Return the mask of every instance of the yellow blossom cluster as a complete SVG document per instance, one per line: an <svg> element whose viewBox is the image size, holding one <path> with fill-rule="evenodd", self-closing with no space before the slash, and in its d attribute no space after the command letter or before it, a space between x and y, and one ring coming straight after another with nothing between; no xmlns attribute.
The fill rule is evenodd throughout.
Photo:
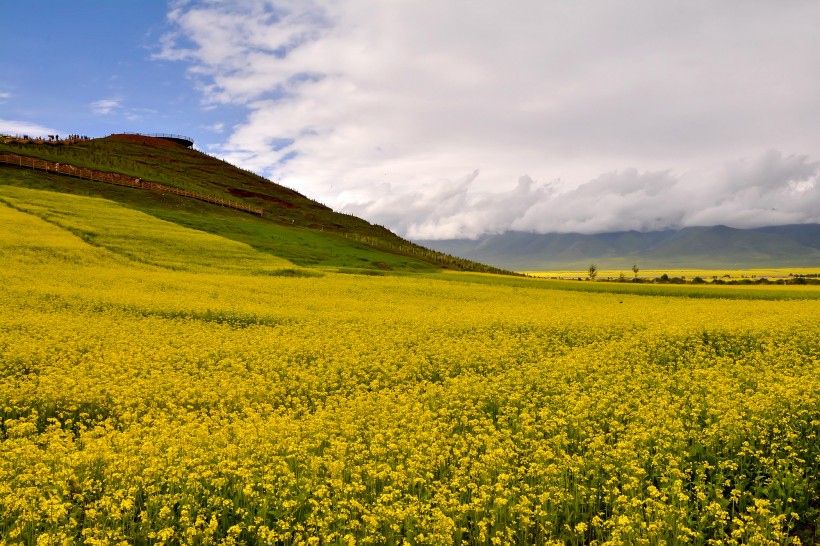
<svg viewBox="0 0 820 546"><path fill-rule="evenodd" d="M810 543L817 538L820 443L820 302L703 299L558 291L539 281L512 286L458 274L376 277L334 274L292 278L254 274L282 264L231 243L176 227L175 240L189 238L200 259L186 262L183 245L154 241L151 261L136 261L117 225L101 228L86 214L81 235L76 211L110 206L71 197L74 216L43 212L45 197L10 189L0 197L0 545L258 545L741 544ZM237 254L226 272L207 261L219 256L223 244Z"/></svg>

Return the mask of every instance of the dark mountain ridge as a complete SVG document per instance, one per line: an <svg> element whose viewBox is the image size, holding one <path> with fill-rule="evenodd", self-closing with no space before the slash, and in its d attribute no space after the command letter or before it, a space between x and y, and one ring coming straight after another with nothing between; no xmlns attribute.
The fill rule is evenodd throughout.
<svg viewBox="0 0 820 546"><path fill-rule="evenodd" d="M647 232L629 231L594 234L564 233L541 234L515 231L483 236L477 239L421 240L416 242L432 249L502 267L519 270L584 269L592 262L603 268L631 267L634 262L643 267L693 267L698 268L723 267L742 268L788 266L820 267L820 224L798 224L747 229L738 229L722 225Z"/></svg>

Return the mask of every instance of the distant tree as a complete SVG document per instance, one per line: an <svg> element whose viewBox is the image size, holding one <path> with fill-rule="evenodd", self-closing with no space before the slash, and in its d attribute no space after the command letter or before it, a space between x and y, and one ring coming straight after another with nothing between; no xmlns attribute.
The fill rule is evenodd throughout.
<svg viewBox="0 0 820 546"><path fill-rule="evenodd" d="M639 266L638 268L637 264L633 264L632 268L635 278L637 278L639 271Z"/></svg>
<svg viewBox="0 0 820 546"><path fill-rule="evenodd" d="M598 267L594 264L590 264L590 265L588 269L588 277L590 280L594 280L597 275L598 271Z"/></svg>

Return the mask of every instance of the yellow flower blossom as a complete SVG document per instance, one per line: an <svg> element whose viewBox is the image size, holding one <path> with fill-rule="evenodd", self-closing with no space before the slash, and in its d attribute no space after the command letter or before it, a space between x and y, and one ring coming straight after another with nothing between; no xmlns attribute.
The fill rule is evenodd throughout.
<svg viewBox="0 0 820 546"><path fill-rule="evenodd" d="M169 544L575 544L750 543L794 543L809 534L820 432L816 393L820 391L818 299L704 299L560 291L541 281L501 279L465 274L366 277L325 271L323 277L283 277L257 274L281 262L238 244L174 228L162 247L163 222L142 214L106 216L104 230L94 218L114 206L98 200L0 186L0 536L6 543L31 545L164 543ZM138 260L140 243L124 235L141 222L150 224L151 259ZM186 240L199 255L186 255Z"/></svg>

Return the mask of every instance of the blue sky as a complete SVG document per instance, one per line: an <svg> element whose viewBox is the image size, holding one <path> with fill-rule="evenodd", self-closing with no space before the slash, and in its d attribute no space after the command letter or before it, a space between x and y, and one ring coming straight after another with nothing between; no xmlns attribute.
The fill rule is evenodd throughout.
<svg viewBox="0 0 820 546"><path fill-rule="evenodd" d="M34 125L62 134L77 133L98 137L118 132L167 132L192 136L201 144L217 134L211 129L244 109L224 106L217 110L203 106L202 96L180 63L153 58L161 49L160 38L171 29L166 18L169 7L167 2L154 0L124 1L81 0L76 2L3 2L0 30L4 43L14 51L0 56L0 131L10 132L18 126Z"/></svg>
<svg viewBox="0 0 820 546"><path fill-rule="evenodd" d="M117 132L176 133L193 137L197 147L297 190L335 208L384 225L411 239L469 237L507 230L590 233L630 229L645 230L723 224L738 227L820 222L820 32L820 1L605 0L441 1L311 0L96 0L21 2L0 0L0 29L5 49L0 58L0 133L78 133L98 137Z"/></svg>

